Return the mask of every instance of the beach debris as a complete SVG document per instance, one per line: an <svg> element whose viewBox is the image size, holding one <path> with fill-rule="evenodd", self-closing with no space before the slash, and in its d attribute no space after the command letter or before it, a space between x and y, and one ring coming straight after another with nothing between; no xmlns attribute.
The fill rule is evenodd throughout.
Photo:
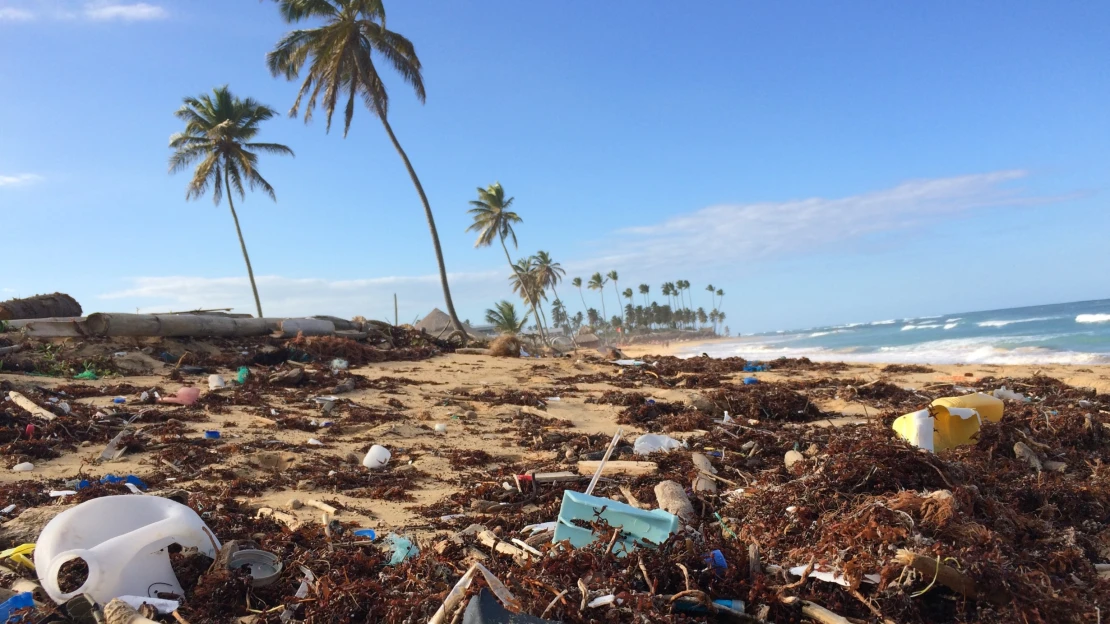
<svg viewBox="0 0 1110 624"><path fill-rule="evenodd" d="M0 621L5 622L22 622L26 618L32 614L36 607L33 593L28 592L17 593L0 604Z"/></svg>
<svg viewBox="0 0 1110 624"><path fill-rule="evenodd" d="M22 462L13 466L11 469L14 472L29 472L34 470L34 464L30 462Z"/></svg>
<svg viewBox="0 0 1110 624"><path fill-rule="evenodd" d="M210 557L216 557L219 544L203 520L189 507L163 497L123 495L91 499L61 513L48 522L36 541L35 562L39 581L51 599L60 604L80 593L86 593L101 603L121 595L146 595L153 584L158 584L166 592L182 595L182 590L174 573L166 552L161 546L175 542L183 547L192 547ZM63 591L59 575L63 565L80 557L81 550L89 553L83 560L89 571L85 582L74 591ZM84 526L97 526L95 533L79 529Z"/></svg>
<svg viewBox="0 0 1110 624"><path fill-rule="evenodd" d="M904 415L895 420L892 427L899 435L915 446L931 452L938 452L962 445L975 443L981 427L981 419L976 409L960 407L933 406L928 408Z"/></svg>
<svg viewBox="0 0 1110 624"><path fill-rule="evenodd" d="M289 369L271 374L268 378L269 384L290 385L296 385L302 382L305 374L303 368L295 367Z"/></svg>
<svg viewBox="0 0 1110 624"><path fill-rule="evenodd" d="M362 461L363 465L367 468L373 470L381 468L385 466L391 458L391 454L389 450L382 446L376 444L371 447Z"/></svg>
<svg viewBox="0 0 1110 624"><path fill-rule="evenodd" d="M634 367L644 366L646 362L636 359L618 359L611 362L614 364L625 367L636 366Z"/></svg>
<svg viewBox="0 0 1110 624"><path fill-rule="evenodd" d="M717 469L713 466L709 458L705 455L701 453L691 453L691 459L698 473L694 478L691 487L694 492L706 492L712 494L717 493L717 481L712 477L718 473ZM640 506L634 502L634 499L629 499L629 503L636 507ZM629 498L626 493L626 498Z"/></svg>
<svg viewBox="0 0 1110 624"><path fill-rule="evenodd" d="M634 453L640 455L647 455L652 453L661 451L666 452L674 449L687 447L685 443L665 435L657 434L643 434L634 441L633 448Z"/></svg>
<svg viewBox="0 0 1110 624"><path fill-rule="evenodd" d="M245 569L250 575L252 579L252 587L259 588L269 586L278 580L283 569L283 565L279 557L266 551L255 549L237 549L228 558L227 567L231 569Z"/></svg>
<svg viewBox="0 0 1110 624"><path fill-rule="evenodd" d="M801 453L795 450L786 451L784 458L784 465L789 472L795 464L805 459L805 456Z"/></svg>
<svg viewBox="0 0 1110 624"><path fill-rule="evenodd" d="M1041 461L1035 452L1027 445L1023 442L1019 441L1014 444L1013 449L1016 457L1024 461L1038 473L1042 471L1043 467Z"/></svg>
<svg viewBox="0 0 1110 624"><path fill-rule="evenodd" d="M606 462L591 460L577 461L578 474L587 476L593 475L603 468L604 474L615 475L643 476L657 473L659 466L656 462L621 460L615 460Z"/></svg>
<svg viewBox="0 0 1110 624"><path fill-rule="evenodd" d="M56 415L43 408L20 393L15 391L9 391L8 396L15 404L35 417L50 421L54 420Z"/></svg>
<svg viewBox="0 0 1110 624"><path fill-rule="evenodd" d="M446 434L447 430L447 425L443 423L437 423L434 427L435 433L440 434Z"/></svg>
<svg viewBox="0 0 1110 624"><path fill-rule="evenodd" d="M754 385L759 383L759 379L755 377L746 377L742 380L743 385Z"/></svg>
<svg viewBox="0 0 1110 624"><path fill-rule="evenodd" d="M416 544L411 539L391 533L384 538L384 542L388 545L391 556L388 565L398 565L407 560L414 557L419 554L420 550Z"/></svg>
<svg viewBox="0 0 1110 624"><path fill-rule="evenodd" d="M463 613L462 624L559 624L558 622L511 611L504 607L491 591L483 588L479 593L471 598Z"/></svg>
<svg viewBox="0 0 1110 624"><path fill-rule="evenodd" d="M517 336L508 334L503 334L492 341L488 350L489 355L496 357L503 357L514 358L521 357L523 347L523 343Z"/></svg>
<svg viewBox="0 0 1110 624"><path fill-rule="evenodd" d="M221 389L226 387L226 383L224 379L221 375L217 374L211 374L208 378L208 384L210 390L216 390Z"/></svg>
<svg viewBox="0 0 1110 624"><path fill-rule="evenodd" d="M221 435L220 431L216 430L205 430L204 435L205 439L220 439Z"/></svg>
<svg viewBox="0 0 1110 624"><path fill-rule="evenodd" d="M158 399L158 403L171 404L176 404L186 406L191 406L195 404L199 398L200 394L200 389L189 386L178 389L174 395L165 396Z"/></svg>
<svg viewBox="0 0 1110 624"><path fill-rule="evenodd" d="M69 295L58 292L52 294L38 295L21 299L12 299L0 302L0 321L28 319L70 318L82 316L82 309L79 303Z"/></svg>
<svg viewBox="0 0 1110 624"><path fill-rule="evenodd" d="M1006 386L1002 386L992 392L992 396L1001 400L1007 400L1026 401L1026 397L1021 393L1015 392L1006 388Z"/></svg>
<svg viewBox="0 0 1110 624"><path fill-rule="evenodd" d="M695 513L692 505L682 485L674 481L664 479L653 488L660 509L678 517L684 522L691 522L695 517Z"/></svg>
<svg viewBox="0 0 1110 624"><path fill-rule="evenodd" d="M567 540L575 547L583 547L603 538L612 540L614 545L613 552L621 556L632 551L635 546L647 544L658 545L678 530L679 518L663 510L644 510L610 499L564 490L553 539L556 543ZM621 529L619 533L603 536L577 525L577 521L593 522L602 518L611 529Z"/></svg>

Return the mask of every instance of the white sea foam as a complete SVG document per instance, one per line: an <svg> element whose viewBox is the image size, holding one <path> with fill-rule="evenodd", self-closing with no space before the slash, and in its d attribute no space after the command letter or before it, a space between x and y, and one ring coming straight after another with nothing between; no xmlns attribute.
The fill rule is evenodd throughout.
<svg viewBox="0 0 1110 624"><path fill-rule="evenodd" d="M949 321L944 325L944 329L947 330L952 329L958 326L960 322L956 321L956 322Z"/></svg>
<svg viewBox="0 0 1110 624"><path fill-rule="evenodd" d="M950 323L957 322L963 320L963 318L961 317L956 317L954 318L950 318L945 321L946 323Z"/></svg>
<svg viewBox="0 0 1110 624"><path fill-rule="evenodd" d="M868 324L873 325L888 325L893 324L897 322L894 318L889 320L875 321Z"/></svg>
<svg viewBox="0 0 1110 624"><path fill-rule="evenodd" d="M1033 318L1008 320L991 320L977 323L978 326L983 327L1002 327L1013 324L1053 320L1060 317L1037 317Z"/></svg>
<svg viewBox="0 0 1110 624"><path fill-rule="evenodd" d="M919 325L907 324L901 328L902 331L918 329L936 329L942 326L938 324L923 324Z"/></svg>
<svg viewBox="0 0 1110 624"><path fill-rule="evenodd" d="M817 331L819 332L814 332L808 335L808 337L812 338L817 337L828 335L835 333L836 332L830 331Z"/></svg>
<svg viewBox="0 0 1110 624"><path fill-rule="evenodd" d="M999 346L998 339L987 337L937 340L902 346L883 347L876 351L862 351L858 349L841 349L785 347L778 343L739 342L704 345L684 355L699 355L703 350L715 357L739 356L749 359L766 361L781 357L807 357L815 361L957 364L1076 364L1085 365L1110 364L1110 355L1071 351L1058 351L1036 346L1021 346L1021 343L1041 342L1053 336L1036 335L1006 338L1006 346Z"/></svg>
<svg viewBox="0 0 1110 624"><path fill-rule="evenodd" d="M1110 322L1110 314L1082 314L1075 317L1075 322L1080 323L1097 323Z"/></svg>

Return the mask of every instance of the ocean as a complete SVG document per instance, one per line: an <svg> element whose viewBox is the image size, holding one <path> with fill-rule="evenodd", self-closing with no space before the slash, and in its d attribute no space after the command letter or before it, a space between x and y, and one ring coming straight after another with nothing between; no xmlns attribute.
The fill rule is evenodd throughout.
<svg viewBox="0 0 1110 624"><path fill-rule="evenodd" d="M742 336L735 339L681 349L681 355L708 354L715 357L739 356L752 360L769 360L781 357L807 357L816 361L953 364L959 363L1009 364L1110 364L1110 300L1091 301L975 312L958 312L935 316L900 319L881 319L868 322Z"/></svg>

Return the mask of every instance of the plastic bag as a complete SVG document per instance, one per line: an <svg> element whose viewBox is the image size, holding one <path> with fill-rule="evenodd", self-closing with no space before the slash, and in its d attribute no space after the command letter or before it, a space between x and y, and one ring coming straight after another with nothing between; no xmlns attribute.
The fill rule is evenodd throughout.
<svg viewBox="0 0 1110 624"><path fill-rule="evenodd" d="M638 437L635 441L633 447L634 454L645 455L658 451L669 451L676 448L685 448L685 443L665 435L653 434L645 434Z"/></svg>

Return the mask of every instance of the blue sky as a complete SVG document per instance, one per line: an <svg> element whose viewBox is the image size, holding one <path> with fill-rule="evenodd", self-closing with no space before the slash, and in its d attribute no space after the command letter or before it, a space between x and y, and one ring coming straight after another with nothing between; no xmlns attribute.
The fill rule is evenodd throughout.
<svg viewBox="0 0 1110 624"><path fill-rule="evenodd" d="M1110 82L1108 78L1110 4L1096 2L768 3L708 0L690 5L626 0L555 5L504 0L387 2L389 26L413 40L425 68L428 102L422 106L398 80L391 80L391 122L421 176L436 215L460 316L477 321L494 300L509 297L503 255L496 249L474 250L465 210L477 187L501 180L521 215L520 253L548 250L574 275L618 269L621 286L689 279L697 305L708 306L707 282L723 288L731 329L746 332L1107 297L1107 172L1110 168ZM167 138L180 127L172 113L184 98L223 84L286 112L299 85L270 77L264 55L287 29L269 0L112 1L0 0L0 214L5 222L0 297L59 290L74 294L88 310L149 311L229 306L253 311L245 273L227 206L183 199L187 176L166 174ZM267 314L388 315L397 291L404 321L442 304L431 245L417 197L379 122L359 109L349 135L283 117L267 122L261 137L293 147L296 159L263 156L261 170L276 187L278 203L254 194L238 206ZM568 283L559 290L574 312L582 303Z"/></svg>

